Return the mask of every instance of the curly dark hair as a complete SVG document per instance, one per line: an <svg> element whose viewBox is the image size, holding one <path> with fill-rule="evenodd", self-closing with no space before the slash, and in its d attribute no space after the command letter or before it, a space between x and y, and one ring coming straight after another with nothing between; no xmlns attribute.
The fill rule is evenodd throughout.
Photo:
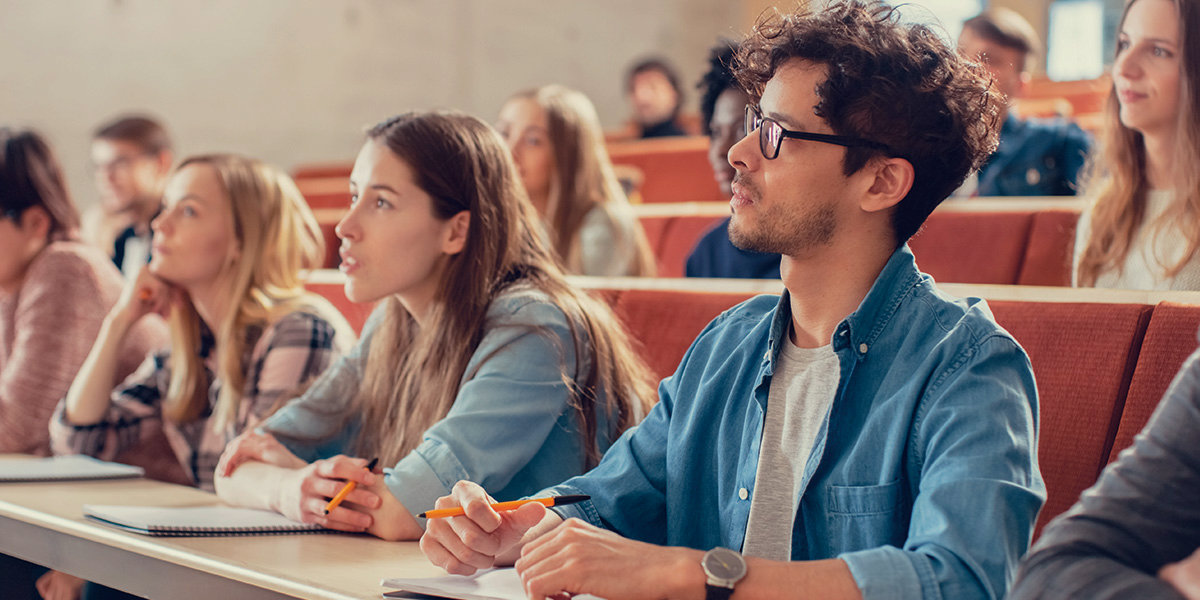
<svg viewBox="0 0 1200 600"><path fill-rule="evenodd" d="M701 92L700 107L702 119L701 125L705 135L711 135L710 125L718 97L726 90L731 88L742 89L733 73L733 66L738 45L732 41L723 39L709 51L709 69L704 74L696 86Z"/></svg>
<svg viewBox="0 0 1200 600"><path fill-rule="evenodd" d="M764 15L738 50L734 74L754 102L758 102L767 83L783 63L797 58L828 67L828 78L818 86L816 112L837 134L862 138L885 145L894 157L904 158L912 164L915 174L912 188L891 213L898 246L914 234L937 205L954 191L996 149L1001 119L999 95L983 67L962 58L933 31L922 25L902 24L896 11L876 0L858 1L835 2L818 11L803 10L787 15L772 11ZM847 176L856 172L882 151L863 147L848 147L842 168Z"/></svg>

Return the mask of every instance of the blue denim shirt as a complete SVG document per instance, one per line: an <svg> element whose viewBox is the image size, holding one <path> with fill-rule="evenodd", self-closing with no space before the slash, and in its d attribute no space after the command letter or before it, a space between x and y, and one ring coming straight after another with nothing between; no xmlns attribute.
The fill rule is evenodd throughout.
<svg viewBox="0 0 1200 600"><path fill-rule="evenodd" d="M999 147L979 170L977 196L1056 196L1076 194L1078 176L1084 164L1091 145L1090 137L1075 124L1061 119L1020 119L1010 113L1002 125Z"/></svg>
<svg viewBox="0 0 1200 600"><path fill-rule="evenodd" d="M447 415L426 430L422 444L383 472L388 489L414 514L433 508L437 498L448 493L457 480L470 480L481 484L498 500L516 499L585 471L585 448L563 373L572 379L587 368L593 358L587 345L577 366L568 317L541 292L525 288L505 291L490 305L484 335L469 361L454 402ZM298 457L310 461L352 451L361 424L356 415L349 414L351 401L357 396L371 341L381 319L378 308L368 320L358 345L317 380L305 394L286 405L258 428L275 436ZM610 445L602 392L597 399L597 444L602 452Z"/></svg>
<svg viewBox="0 0 1200 600"><path fill-rule="evenodd" d="M1027 545L1046 492L1036 462L1037 403L1034 377L1025 351L997 324L982 299L953 300L936 289L932 278L919 272L906 245L896 251L857 310L840 323L831 341L842 368L839 390L825 419L805 469L793 527L792 560L843 558L865 598L1001 598ZM720 546L741 549L754 490L757 461L772 373L791 324L787 295L756 297L720 315L696 339L673 376L660 383L660 401L641 425L621 436L595 469L547 491L552 494L589 494L591 501L555 508L563 517L576 517L642 541L704 549Z"/></svg>

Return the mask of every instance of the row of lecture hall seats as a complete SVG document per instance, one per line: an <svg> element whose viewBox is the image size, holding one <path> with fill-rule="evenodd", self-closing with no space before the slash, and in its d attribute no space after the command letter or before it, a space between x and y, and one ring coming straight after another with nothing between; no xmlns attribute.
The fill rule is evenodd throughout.
<svg viewBox="0 0 1200 600"><path fill-rule="evenodd" d="M1037 522L1037 534L1050 519L1066 510L1143 427L1184 359L1196 348L1196 332L1200 324L1200 295L1174 292L1158 293L1034 287L948 284L940 286L951 295L986 297L998 322L1018 340L1031 357L1040 396L1040 437L1038 455L1050 496ZM637 343L652 370L661 378L672 373L692 340L709 321L736 303L760 293L779 293L781 285L774 281L577 278L572 280L611 304ZM322 270L313 274L309 287L340 307L355 326L360 328L370 308L349 303L342 293L340 273Z"/></svg>
<svg viewBox="0 0 1200 600"><path fill-rule="evenodd" d="M977 198L945 202L930 216L922 228L909 242L921 268L939 281L961 283L1068 286L1071 281L1070 273L1076 223L1083 205L1081 200L1073 198ZM686 203L635 206L655 257L660 277L682 277L687 258L698 239L710 228L729 214L728 203Z"/></svg>
<svg viewBox="0 0 1200 600"><path fill-rule="evenodd" d="M939 281L960 283L1070 286L1070 269L1076 222L1083 205L1079 199L977 199L946 202L933 213L910 244L921 268ZM729 214L728 202L714 203L682 203L634 206L656 259L658 276L667 278L682 277L687 257L699 238L712 226ZM333 229L344 210L345 197L340 209L325 201L328 196L309 196L326 239L326 268L338 265L337 248L339 242Z"/></svg>

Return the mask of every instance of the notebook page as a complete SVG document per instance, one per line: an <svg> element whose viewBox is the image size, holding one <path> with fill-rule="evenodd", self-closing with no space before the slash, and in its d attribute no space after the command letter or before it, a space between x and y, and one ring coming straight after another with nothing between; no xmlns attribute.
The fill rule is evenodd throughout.
<svg viewBox="0 0 1200 600"><path fill-rule="evenodd" d="M91 457L79 455L66 455L46 458L29 457L0 458L0 482L57 481L124 478L135 478L143 476L144 470L139 467L103 461Z"/></svg>
<svg viewBox="0 0 1200 600"><path fill-rule="evenodd" d="M526 600L524 589L514 568L500 568L482 571L470 576L449 575L435 578L386 579L380 584L386 587L438 597L459 600ZM572 596L572 600L603 600L595 596L585 594Z"/></svg>
<svg viewBox="0 0 1200 600"><path fill-rule="evenodd" d="M120 506L112 505L83 505L84 515L136 530L221 533L323 530L320 526L295 522L277 513L266 511L217 505L209 506L182 507Z"/></svg>

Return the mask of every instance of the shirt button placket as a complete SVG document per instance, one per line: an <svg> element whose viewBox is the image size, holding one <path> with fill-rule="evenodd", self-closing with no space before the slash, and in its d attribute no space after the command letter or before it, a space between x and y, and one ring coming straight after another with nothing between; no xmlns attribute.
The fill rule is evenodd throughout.
<svg viewBox="0 0 1200 600"><path fill-rule="evenodd" d="M744 487L741 487L738 492L739 499L744 501L748 499L749 495L748 489Z"/></svg>

